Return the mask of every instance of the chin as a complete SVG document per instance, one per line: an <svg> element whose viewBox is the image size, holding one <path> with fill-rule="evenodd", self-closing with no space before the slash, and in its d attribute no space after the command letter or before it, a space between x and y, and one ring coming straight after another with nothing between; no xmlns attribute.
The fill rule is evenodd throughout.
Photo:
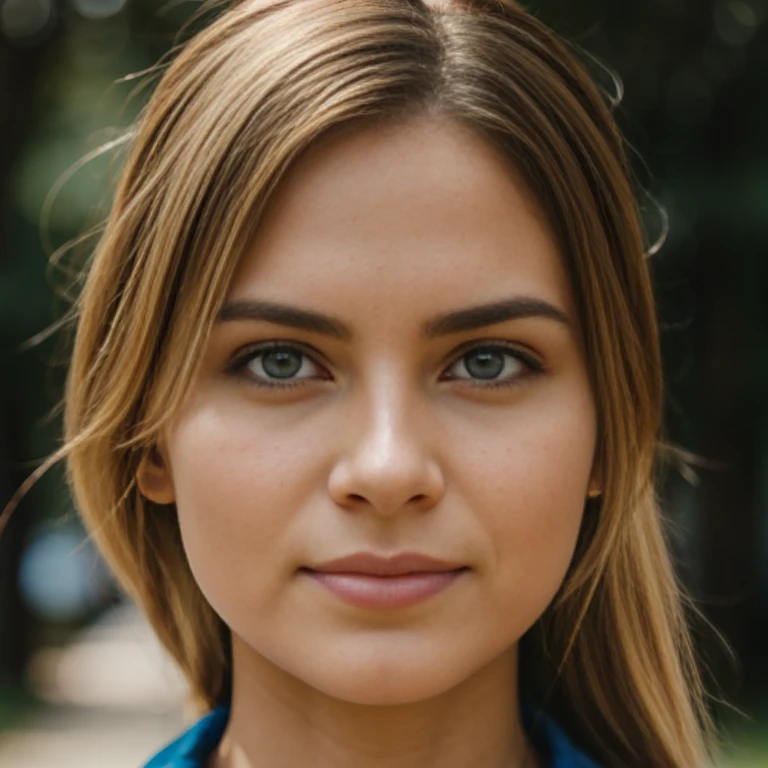
<svg viewBox="0 0 768 768"><path fill-rule="evenodd" d="M439 684L439 681L425 677L420 680L397 675L383 683L381 679L354 679L350 678L327 681L327 685L323 685L321 680L315 687L331 697L352 704L364 706L404 706L431 699L444 693L461 681L451 680L452 684Z"/></svg>
<svg viewBox="0 0 768 768"><path fill-rule="evenodd" d="M334 698L353 704L375 706L407 705L437 697L454 688L472 676L474 670L468 667L466 656L460 663L447 659L441 659L434 651L429 657L409 657L405 654L390 654L386 658L370 659L361 654L359 659L342 658L342 665L332 664L323 665L314 675L307 669L302 676L303 680L314 688Z"/></svg>

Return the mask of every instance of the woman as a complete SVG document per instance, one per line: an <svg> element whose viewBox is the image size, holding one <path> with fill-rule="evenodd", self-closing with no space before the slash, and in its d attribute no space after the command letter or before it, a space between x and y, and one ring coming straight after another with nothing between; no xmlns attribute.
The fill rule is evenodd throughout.
<svg viewBox="0 0 768 768"><path fill-rule="evenodd" d="M206 717L148 766L437 766L445 767L702 766L711 748L706 707L654 494L662 396L658 339L642 233L621 138L600 93L574 55L543 25L509 1L334 0L235 2L188 44L166 71L139 123L109 219L84 285L66 403L67 459L77 505L102 551L183 670Z"/></svg>

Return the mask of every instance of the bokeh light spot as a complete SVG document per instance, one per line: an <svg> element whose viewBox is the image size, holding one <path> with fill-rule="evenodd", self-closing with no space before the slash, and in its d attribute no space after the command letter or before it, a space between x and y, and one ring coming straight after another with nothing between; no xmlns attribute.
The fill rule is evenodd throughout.
<svg viewBox="0 0 768 768"><path fill-rule="evenodd" d="M0 0L2 4L0 8L0 29L7 38L14 39L21 39L33 37L41 33L52 19L53 13L53 8L51 0Z"/></svg>
<svg viewBox="0 0 768 768"><path fill-rule="evenodd" d="M126 0L73 0L73 4L76 11L85 18L92 19L104 19L114 15L120 12L126 4Z"/></svg>
<svg viewBox="0 0 768 768"><path fill-rule="evenodd" d="M713 11L713 20L716 33L723 41L732 45L746 45L753 38L758 22L756 12L750 4L744 0L728 0L728 2L721 2L716 5Z"/></svg>
<svg viewBox="0 0 768 768"><path fill-rule="evenodd" d="M23 555L19 572L19 584L21 593L27 605L38 616L51 622L76 620L83 616L96 605L105 579L103 568L99 569L92 546L83 546L84 535L75 525L63 528L43 530L26 549Z"/></svg>

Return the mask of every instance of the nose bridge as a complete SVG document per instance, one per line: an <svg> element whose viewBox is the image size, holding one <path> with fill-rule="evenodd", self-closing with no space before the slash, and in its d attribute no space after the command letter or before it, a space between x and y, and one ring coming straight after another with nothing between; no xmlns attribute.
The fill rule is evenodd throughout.
<svg viewBox="0 0 768 768"><path fill-rule="evenodd" d="M407 381L405 372L389 371L375 376L361 392L359 431L354 449L356 462L360 464L360 471L370 474L373 481L377 474L391 483L414 481L428 459L427 436L422 419L418 415L418 397L413 386Z"/></svg>
<svg viewBox="0 0 768 768"><path fill-rule="evenodd" d="M414 416L413 395L408 392L404 374L396 375L390 374L385 377L381 376L364 389L361 406L361 448L378 456L383 464L404 455L407 448L415 448L413 433L416 427Z"/></svg>
<svg viewBox="0 0 768 768"><path fill-rule="evenodd" d="M443 483L442 474L432 450L429 432L425 423L425 405L419 401L418 388L408 381L406 372L390 370L371 376L358 390L353 417L354 427L345 453L332 476L332 493L340 502L348 503L350 499L365 500L381 511L398 509L412 500L422 503L436 502L442 494Z"/></svg>

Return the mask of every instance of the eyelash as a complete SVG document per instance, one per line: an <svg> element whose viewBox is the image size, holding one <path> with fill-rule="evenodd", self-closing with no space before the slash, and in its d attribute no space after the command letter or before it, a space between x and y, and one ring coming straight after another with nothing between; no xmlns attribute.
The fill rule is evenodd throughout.
<svg viewBox="0 0 768 768"><path fill-rule="evenodd" d="M509 343L498 341L472 342L460 349L446 370L451 369L470 353L484 351L501 352L516 359L526 367L527 371L511 378L498 381L477 379L454 376L447 380L452 381L461 381L466 385L485 390L492 389L510 388L519 385L525 380L545 371L545 365L532 355ZM276 342L272 341L249 346L236 353L227 368L227 372L244 378L250 383L262 388L285 390L299 386L308 381L317 381L317 378L285 379L278 384L278 380L261 379L246 372L246 367L260 355L271 350L283 350L295 352L309 359L316 366L325 369L316 359L317 353L296 342Z"/></svg>
<svg viewBox="0 0 768 768"><path fill-rule="evenodd" d="M508 342L496 341L472 342L459 348L446 370L454 367L470 353L483 351L500 352L507 356L511 357L524 366L526 370L508 379L496 380L491 379L487 380L468 378L453 376L447 380L452 381L460 381L464 385L484 390L510 388L521 385L524 381L545 371L545 365L533 355Z"/></svg>

